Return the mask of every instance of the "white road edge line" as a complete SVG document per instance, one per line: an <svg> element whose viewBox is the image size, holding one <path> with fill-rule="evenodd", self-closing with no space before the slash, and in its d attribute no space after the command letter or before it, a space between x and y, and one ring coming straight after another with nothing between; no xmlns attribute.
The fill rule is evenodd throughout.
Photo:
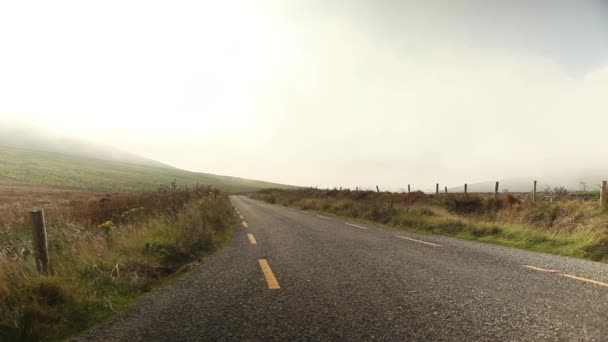
<svg viewBox="0 0 608 342"><path fill-rule="evenodd" d="M331 220L331 218L325 217L320 215L316 215L319 217L327 220Z"/></svg>
<svg viewBox="0 0 608 342"><path fill-rule="evenodd" d="M419 240L406 237L402 236L395 236L399 238L408 240L424 244L436 247L442 247L442 245L432 243Z"/></svg>
<svg viewBox="0 0 608 342"><path fill-rule="evenodd" d="M349 223L345 222L346 225L352 226L358 228L367 230L369 228L364 227Z"/></svg>

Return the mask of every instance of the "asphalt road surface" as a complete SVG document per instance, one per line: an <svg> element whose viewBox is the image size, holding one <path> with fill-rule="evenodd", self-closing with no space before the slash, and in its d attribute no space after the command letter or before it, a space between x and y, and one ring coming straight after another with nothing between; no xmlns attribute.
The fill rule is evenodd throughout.
<svg viewBox="0 0 608 342"><path fill-rule="evenodd" d="M80 337L84 341L365 341L372 340L393 341L608 341L608 265L587 261L437 236L418 235L268 204L237 196L231 199L242 217L230 246L205 259L200 267L173 285L153 292L122 315Z"/></svg>

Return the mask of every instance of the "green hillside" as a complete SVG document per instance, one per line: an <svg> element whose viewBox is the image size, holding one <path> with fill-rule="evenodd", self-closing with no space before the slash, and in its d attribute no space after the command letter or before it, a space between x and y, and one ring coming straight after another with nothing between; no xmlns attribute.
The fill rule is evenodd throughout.
<svg viewBox="0 0 608 342"><path fill-rule="evenodd" d="M12 148L0 147L0 177L4 177L32 183L100 190L117 191L128 191L157 190L160 184L167 184L176 179L178 185L200 184L213 186L232 193L236 192L257 190L270 187L289 188L290 186L246 179L185 171L183 170L95 159L49 152L34 151Z"/></svg>

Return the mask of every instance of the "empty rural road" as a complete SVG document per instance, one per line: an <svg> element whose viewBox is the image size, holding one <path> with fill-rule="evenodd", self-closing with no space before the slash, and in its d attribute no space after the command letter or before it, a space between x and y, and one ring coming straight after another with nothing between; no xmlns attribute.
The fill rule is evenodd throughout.
<svg viewBox="0 0 608 342"><path fill-rule="evenodd" d="M608 341L608 265L586 261L437 236L422 236L268 204L235 195L232 200L242 217L229 247L205 259L200 267L173 285L154 292L136 304L126 313L78 338L82 341L302 341L364 341L371 340L394 341L498 341L502 340L533 341Z"/></svg>

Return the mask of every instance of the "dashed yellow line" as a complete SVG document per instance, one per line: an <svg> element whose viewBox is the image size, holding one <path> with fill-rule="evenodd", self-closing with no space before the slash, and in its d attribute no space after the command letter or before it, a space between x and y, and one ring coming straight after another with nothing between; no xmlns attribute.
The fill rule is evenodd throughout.
<svg viewBox="0 0 608 342"><path fill-rule="evenodd" d="M263 273L269 289L280 289L280 286L268 263L266 259L259 259L259 264Z"/></svg>
<svg viewBox="0 0 608 342"><path fill-rule="evenodd" d="M251 244L257 244L257 242L254 236L252 235L254 234L247 234L249 240Z"/></svg>
<svg viewBox="0 0 608 342"><path fill-rule="evenodd" d="M529 265L523 265L523 267L524 267L538 271L548 273L556 274L556 275L564 277L581 281L587 282L606 287L608 287L608 283L602 282L595 280L591 279L563 273L561 271L555 270L550 270L537 267Z"/></svg>
<svg viewBox="0 0 608 342"><path fill-rule="evenodd" d="M240 219L244 219L243 215L239 215Z"/></svg>
<svg viewBox="0 0 608 342"><path fill-rule="evenodd" d="M242 224L244 228L248 228L248 223L244 221L243 220Z"/></svg>
<svg viewBox="0 0 608 342"><path fill-rule="evenodd" d="M404 236L395 236L402 239L403 239L412 241L428 245L436 247L442 247L442 245L432 243L415 239L406 237Z"/></svg>

